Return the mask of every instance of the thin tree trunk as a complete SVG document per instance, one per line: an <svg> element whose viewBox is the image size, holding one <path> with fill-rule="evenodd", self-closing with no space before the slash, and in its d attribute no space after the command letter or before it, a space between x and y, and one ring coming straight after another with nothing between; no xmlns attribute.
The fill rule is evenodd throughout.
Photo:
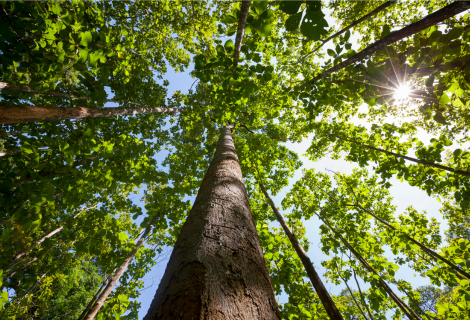
<svg viewBox="0 0 470 320"><path fill-rule="evenodd" d="M258 180L259 185L267 200L276 216L277 219L281 225L298 255L309 277L311 282L317 293L330 319L335 320L344 320L335 303L324 286L323 282L318 275L310 259L299 242L297 238L290 229L281 215L261 181Z"/></svg>
<svg viewBox="0 0 470 320"><path fill-rule="evenodd" d="M418 302L412 297L406 289L401 287L400 285L396 283L396 284L400 290L406 294L409 300L419 311L421 313L426 316L426 317L428 320L432 320L420 306Z"/></svg>
<svg viewBox="0 0 470 320"><path fill-rule="evenodd" d="M0 124L12 124L17 123L41 121L88 118L132 115L139 114L162 113L169 113L173 114L180 110L177 108L143 107L124 107L102 108L76 107L29 106L0 106Z"/></svg>
<svg viewBox="0 0 470 320"><path fill-rule="evenodd" d="M363 294L356 276L356 272L355 272L354 268L351 267L353 272L353 274L361 299L361 300L365 307L368 313L371 320L373 320L373 318L370 310L366 302Z"/></svg>
<svg viewBox="0 0 470 320"><path fill-rule="evenodd" d="M369 264L349 243L342 235L338 232L325 220L318 214L314 212L317 217L332 231L354 255L364 266L368 271L379 277L378 281L390 297L410 320L419 319L421 318L415 314L415 312L400 299L380 276Z"/></svg>
<svg viewBox="0 0 470 320"><path fill-rule="evenodd" d="M226 126L222 130L215 155L200 187L194 204L181 230L161 282L147 314L143 320L170 319L281 319L274 294L271 281L250 209L249 202L231 133L231 126Z"/></svg>
<svg viewBox="0 0 470 320"><path fill-rule="evenodd" d="M101 286L89 302L86 307L78 318L78 320L80 320L84 318L88 313L91 308L94 304L96 299L101 295L101 293L105 287L109 282L115 273L116 271L116 269L115 268L103 282Z"/></svg>
<svg viewBox="0 0 470 320"><path fill-rule="evenodd" d="M347 282L341 275L338 269L338 274L345 284L351 296L352 297L355 304L364 318L365 320L369 320L360 306L353 292L349 286Z"/></svg>
<svg viewBox="0 0 470 320"><path fill-rule="evenodd" d="M394 32L370 45L366 48L353 56L323 72L301 86L304 87L312 85L317 81L328 76L333 73L346 67L367 57L373 53L389 45L421 31L438 23L456 15L470 8L470 2L466 1L456 1L429 15L417 22L411 24L399 30Z"/></svg>
<svg viewBox="0 0 470 320"><path fill-rule="evenodd" d="M34 90L27 86L23 85L15 85L3 82L0 82L0 89L2 89L12 91L16 91L27 92L35 94L47 95L51 95L64 98L70 98L86 100L92 100L91 97L87 96L78 96L71 94L61 92L47 91L42 91ZM110 99L105 99L104 102L110 102L119 103L121 102L116 100ZM127 103L139 106L143 106L144 105L138 103L132 102L127 102Z"/></svg>
<svg viewBox="0 0 470 320"><path fill-rule="evenodd" d="M0 151L0 157L6 156L9 155L16 154L21 152L21 149L17 148L19 149L5 150L7 151Z"/></svg>
<svg viewBox="0 0 470 320"><path fill-rule="evenodd" d="M42 275L28 290L16 303L15 306L19 305L24 298L28 295L33 292L35 288L39 285L47 274L47 272L43 274Z"/></svg>
<svg viewBox="0 0 470 320"><path fill-rule="evenodd" d="M463 171L454 169L449 167L425 161L402 155L371 146L366 144L349 139L338 136L337 135L324 132L326 134L330 136L335 137L341 140L349 142L380 152L407 160L420 164L440 169L457 174L465 176L470 177L470 172Z"/></svg>
<svg viewBox="0 0 470 320"><path fill-rule="evenodd" d="M61 231L64 227L65 226L62 226L46 234L33 244L17 255L9 261L10 265L9 270L12 265L13 265L20 259L24 257L33 249L39 245L46 240L46 239L51 237ZM86 208L81 209L74 217L73 215L73 219L77 218L82 212L95 208L97 204L96 205Z"/></svg>
<svg viewBox="0 0 470 320"><path fill-rule="evenodd" d="M393 1L388 1L384 3L375 9L354 22L348 26L339 31L328 38L324 40L319 40L323 43L320 45L312 51L305 55L304 58L311 54L316 52L324 45L329 41L344 33L357 25L373 16L382 11L396 2L398 0L391 0Z"/></svg>
<svg viewBox="0 0 470 320"><path fill-rule="evenodd" d="M139 249L145 241L152 227L155 220L159 215L158 213L150 222L142 236L136 244L135 248L129 253L127 257L118 269L107 285L103 292L98 299L87 315L84 319L87 320L92 320L96 315L119 280L125 271Z"/></svg>
<svg viewBox="0 0 470 320"><path fill-rule="evenodd" d="M455 271L462 274L467 278L470 279L470 274L468 273L458 266L454 264L444 257L438 254L438 253L419 242L405 233L401 232L408 240L417 245L425 252L431 257L439 259L450 267ZM389 228L395 231L400 231L368 210L359 205L346 205L349 206L358 207L365 212L369 214Z"/></svg>
<svg viewBox="0 0 470 320"><path fill-rule="evenodd" d="M239 19L238 23L237 32L234 49L233 69L234 73L238 64L240 51L241 50L242 42L245 30L246 20L248 16L251 2L250 0L242 0L240 11Z"/></svg>
<svg viewBox="0 0 470 320"><path fill-rule="evenodd" d="M348 187L352 190L355 200L356 204L345 204L345 206L353 207L358 208L363 211L370 215L387 227L397 232L401 232L408 240L417 245L426 253L432 258L436 258L440 260L446 264L458 273L460 273L469 279L470 279L470 274L444 257L440 255L436 252L430 248L403 232L402 232L387 222L376 215L371 211L362 207L363 206L359 205L355 194L353 189L348 185ZM322 191L332 199L338 203L338 199L337 199L321 188L314 184L317 188Z"/></svg>

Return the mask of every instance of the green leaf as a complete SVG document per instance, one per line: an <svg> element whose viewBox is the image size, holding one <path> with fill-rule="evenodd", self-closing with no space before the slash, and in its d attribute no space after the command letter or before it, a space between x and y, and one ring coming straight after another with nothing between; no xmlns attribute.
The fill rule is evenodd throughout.
<svg viewBox="0 0 470 320"><path fill-rule="evenodd" d="M281 2L279 6L279 9L284 12L291 15L297 13L302 3L306 2L304 1L292 1L286 0Z"/></svg>
<svg viewBox="0 0 470 320"><path fill-rule="evenodd" d="M445 94L443 94L439 100L439 105L445 105L450 102L450 101L449 97Z"/></svg>
<svg viewBox="0 0 470 320"><path fill-rule="evenodd" d="M92 36L90 32L88 31L81 33L80 36L81 39L80 44L86 47L87 47L92 40Z"/></svg>
<svg viewBox="0 0 470 320"><path fill-rule="evenodd" d="M232 40L230 39L228 40L227 40L224 46L226 51L229 53L233 52L234 48L234 44Z"/></svg>
<svg viewBox="0 0 470 320"><path fill-rule="evenodd" d="M256 20L251 23L252 26L257 32L261 37L266 37L270 35L271 34L271 30L272 24L268 21L260 18Z"/></svg>
<svg viewBox="0 0 470 320"><path fill-rule="evenodd" d="M286 30L290 32L297 30L299 27L303 12L300 12L293 15L292 15L286 20L285 25Z"/></svg>
<svg viewBox="0 0 470 320"><path fill-rule="evenodd" d="M301 34L310 39L316 41L320 40L321 36L322 35L327 33L326 27L328 27L327 23L323 16L322 12L317 12L307 11L302 22L301 29Z"/></svg>
<svg viewBox="0 0 470 320"><path fill-rule="evenodd" d="M96 67L100 57L100 53L96 52L94 52L90 54L89 59L89 65L92 67Z"/></svg>
<svg viewBox="0 0 470 320"><path fill-rule="evenodd" d="M390 29L391 30L389 25L384 25L382 29L381 37L379 38L383 38L389 35L391 33Z"/></svg>
<svg viewBox="0 0 470 320"><path fill-rule="evenodd" d="M79 49L78 56L79 57L77 61L77 63L85 63L87 59L88 55L88 53L87 49Z"/></svg>
<svg viewBox="0 0 470 320"><path fill-rule="evenodd" d="M333 49L328 49L327 51L328 55L332 56L333 57L337 56L336 55L335 51L331 50Z"/></svg>
<svg viewBox="0 0 470 320"><path fill-rule="evenodd" d="M445 118L441 112L440 111L436 111L436 112L433 118L436 122L441 124L446 125L447 123Z"/></svg>
<svg viewBox="0 0 470 320"><path fill-rule="evenodd" d="M259 15L264 12L267 8L268 4L268 1L252 1L251 4L251 8L253 8L255 12Z"/></svg>
<svg viewBox="0 0 470 320"><path fill-rule="evenodd" d="M128 235L127 234L123 232L119 232L118 235L118 239L122 242L120 243L124 243L128 238Z"/></svg>
<svg viewBox="0 0 470 320"><path fill-rule="evenodd" d="M235 16L224 14L221 18L221 22L225 23L226 24L232 24L237 22L237 18L233 17Z"/></svg>

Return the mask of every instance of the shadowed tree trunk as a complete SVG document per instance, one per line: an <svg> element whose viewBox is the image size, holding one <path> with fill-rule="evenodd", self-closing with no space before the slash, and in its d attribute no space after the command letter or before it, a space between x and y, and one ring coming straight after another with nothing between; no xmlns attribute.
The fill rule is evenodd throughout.
<svg viewBox="0 0 470 320"><path fill-rule="evenodd" d="M43 106L0 106L0 124L9 124L29 122L54 120L77 119L85 118L106 117L122 115L132 115L146 113L162 113L164 112L173 114L180 110L176 108L144 107L124 107L102 108L78 107L65 107Z"/></svg>
<svg viewBox="0 0 470 320"><path fill-rule="evenodd" d="M195 202L179 235L160 285L144 320L169 319L280 319L271 281L256 230L231 133L231 127L226 126L222 130L215 155L202 183Z"/></svg>

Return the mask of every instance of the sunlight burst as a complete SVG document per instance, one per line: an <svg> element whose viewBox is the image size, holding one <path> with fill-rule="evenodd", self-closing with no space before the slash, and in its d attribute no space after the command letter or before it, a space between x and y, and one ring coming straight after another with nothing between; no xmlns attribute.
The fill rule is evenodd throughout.
<svg viewBox="0 0 470 320"><path fill-rule="evenodd" d="M410 86L406 84L402 84L394 90L394 99L397 101L401 101L405 100L409 98L411 92L411 88Z"/></svg>

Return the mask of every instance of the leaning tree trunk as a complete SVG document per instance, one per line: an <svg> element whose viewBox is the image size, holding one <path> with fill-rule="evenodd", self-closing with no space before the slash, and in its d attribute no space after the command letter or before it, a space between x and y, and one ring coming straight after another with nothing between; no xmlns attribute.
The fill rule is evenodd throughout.
<svg viewBox="0 0 470 320"><path fill-rule="evenodd" d="M169 319L280 319L271 281L256 230L231 133L231 127L226 126L222 130L215 155L202 183L194 204L181 231L158 289L147 314L144 320Z"/></svg>
<svg viewBox="0 0 470 320"><path fill-rule="evenodd" d="M178 108L158 107L120 107L106 108L84 107L65 107L43 106L0 106L0 124L9 124L29 122L55 120L76 119L102 117L106 117L122 115L132 115L146 113L162 113L164 112L173 114L180 110Z"/></svg>
<svg viewBox="0 0 470 320"><path fill-rule="evenodd" d="M290 241L292 246L298 255L312 284L330 319L331 320L343 320L343 318L337 307L316 271L310 259L299 242L295 235L288 226L284 219L267 192L262 182L258 181L260 187L272 209L278 221L282 227Z"/></svg>

